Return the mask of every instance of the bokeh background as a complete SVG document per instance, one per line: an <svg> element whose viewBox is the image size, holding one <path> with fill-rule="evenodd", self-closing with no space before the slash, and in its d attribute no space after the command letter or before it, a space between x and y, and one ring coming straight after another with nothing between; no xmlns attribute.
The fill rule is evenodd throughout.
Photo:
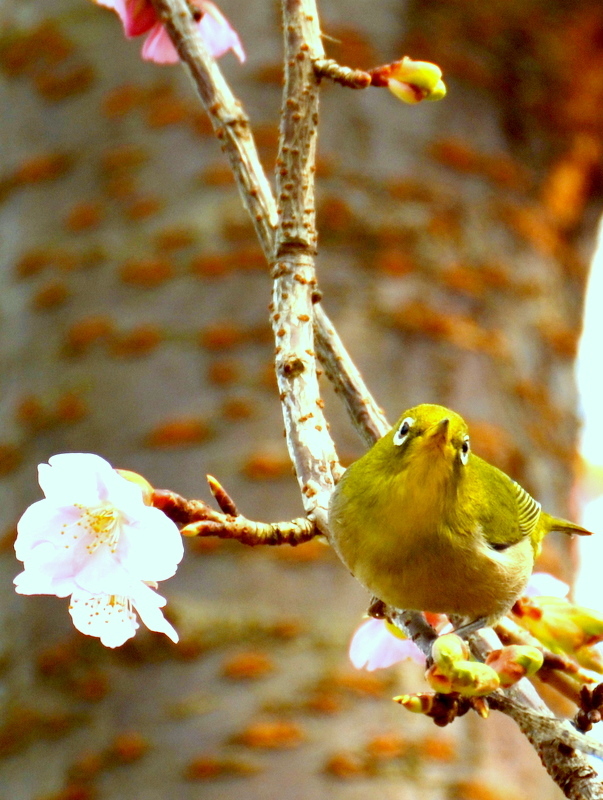
<svg viewBox="0 0 603 800"><path fill-rule="evenodd" d="M391 695L422 688L422 677L414 666L371 673L352 670L346 648L368 599L329 549L319 544L263 550L210 541L190 541L179 574L161 588L182 640L178 646L146 631L115 652L73 632L64 599L15 596L11 581L20 568L12 550L16 521L27 505L39 498L35 466L56 452L90 451L189 497L209 497L204 474L218 476L247 516L268 520L292 518L303 510L284 444L271 358L273 347L267 318L270 284L265 263L209 124L182 69L142 63L139 40L126 41L116 16L86 0L5 0L0 8L0 325L1 670L0 793L15 800L207 798L419 798L427 800L552 800L561 796L511 722L497 714L485 722L470 714L443 731L391 703ZM469 420L474 450L512 474L552 512L575 516L576 445L579 427L573 369L602 190L603 10L589 0L449 0L322 0L320 7L328 54L351 66L369 67L407 55L441 64L450 90L445 102L406 108L384 90L353 91L324 84L318 166L319 281L327 310L390 420L417 401L449 404ZM223 0L221 6L240 33L249 57L243 67L229 54L222 65L248 112L269 175L275 160L282 71L278 2ZM363 452L340 404L324 382L326 409L344 464ZM551 543L540 566L571 579L574 560L566 541Z"/></svg>

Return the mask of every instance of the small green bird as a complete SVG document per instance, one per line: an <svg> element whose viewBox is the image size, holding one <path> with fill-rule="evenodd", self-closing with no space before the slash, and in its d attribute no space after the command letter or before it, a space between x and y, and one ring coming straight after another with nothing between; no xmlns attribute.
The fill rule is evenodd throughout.
<svg viewBox="0 0 603 800"><path fill-rule="evenodd" d="M369 591L391 607L450 614L463 620L459 631L465 635L499 619L508 612L525 588L545 535L554 530L570 534L591 535L584 527L549 515L522 487L501 471L471 452L467 425L460 415L440 405L422 404L405 411L392 430L347 469L332 495L329 512L330 541L351 572Z"/></svg>

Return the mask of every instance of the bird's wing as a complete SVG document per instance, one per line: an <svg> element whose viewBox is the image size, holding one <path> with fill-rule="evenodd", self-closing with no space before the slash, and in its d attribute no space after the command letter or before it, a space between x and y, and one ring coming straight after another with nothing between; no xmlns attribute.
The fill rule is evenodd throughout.
<svg viewBox="0 0 603 800"><path fill-rule="evenodd" d="M516 496L517 508L519 520L519 526L524 535L531 537L537 527L541 512L541 504L535 500L532 496L517 483L512 481Z"/></svg>

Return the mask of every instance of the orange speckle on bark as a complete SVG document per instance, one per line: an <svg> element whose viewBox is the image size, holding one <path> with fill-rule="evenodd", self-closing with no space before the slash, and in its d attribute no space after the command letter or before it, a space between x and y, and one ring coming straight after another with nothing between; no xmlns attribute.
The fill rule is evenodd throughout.
<svg viewBox="0 0 603 800"><path fill-rule="evenodd" d="M72 390L61 393L56 402L54 410L54 416L58 423L73 424L78 422L85 418L89 413L89 408L86 402L81 395Z"/></svg>
<svg viewBox="0 0 603 800"><path fill-rule="evenodd" d="M41 154L27 158L17 167L13 173L13 179L17 185L30 185L55 180L63 176L69 172L73 166L74 160L70 154L57 152L51 153Z"/></svg>
<svg viewBox="0 0 603 800"><path fill-rule="evenodd" d="M237 654L226 659L222 665L222 675L227 678L234 680L253 680L262 678L274 671L274 665L273 661L265 652L259 651L245 651Z"/></svg>
<svg viewBox="0 0 603 800"><path fill-rule="evenodd" d="M331 677L329 681L333 686L361 697L382 698L386 696L390 690L390 680L370 673L357 671L359 672L345 672L337 673Z"/></svg>
<svg viewBox="0 0 603 800"><path fill-rule="evenodd" d="M230 254L228 258L231 266L235 269L248 271L255 270L267 270L267 264L266 259L260 247L252 245L245 247L241 247Z"/></svg>
<svg viewBox="0 0 603 800"><path fill-rule="evenodd" d="M45 249L42 248L29 251L23 254L17 261L15 265L15 273L18 278L25 279L37 274L53 262L53 251L50 247Z"/></svg>
<svg viewBox="0 0 603 800"><path fill-rule="evenodd" d="M0 534L0 553L11 553L14 557L14 545L17 535L17 525L16 523L5 528Z"/></svg>
<svg viewBox="0 0 603 800"><path fill-rule="evenodd" d="M398 734L392 733L386 733L375 736L367 742L365 747L367 754L375 759L385 761L399 758L407 753L409 748L409 742L403 737Z"/></svg>
<svg viewBox="0 0 603 800"><path fill-rule="evenodd" d="M105 94L102 100L101 107L103 114L110 119L122 117L129 113L140 105L144 96L144 91L142 87L135 84L129 83L116 87Z"/></svg>
<svg viewBox="0 0 603 800"><path fill-rule="evenodd" d="M84 93L90 88L96 77L94 68L87 64L79 64L60 69L38 72L34 77L34 86L36 90L47 102L58 102L72 96Z"/></svg>
<svg viewBox="0 0 603 800"><path fill-rule="evenodd" d="M81 319L71 325L67 330L65 336L65 350L68 355L80 355L84 353L93 345L99 341L108 337L113 332L114 324L110 317L101 315L96 316L92 316Z"/></svg>
<svg viewBox="0 0 603 800"><path fill-rule="evenodd" d="M183 418L169 421L160 424L150 431L145 440L146 446L157 448L175 448L199 445L206 441L210 433L209 426L203 418Z"/></svg>
<svg viewBox="0 0 603 800"><path fill-rule="evenodd" d="M16 444L6 442L4 443L0 443L0 478L9 475L18 469L22 462L24 455L20 447Z"/></svg>
<svg viewBox="0 0 603 800"><path fill-rule="evenodd" d="M140 221L152 216L160 211L165 203L159 196L150 194L148 195L141 195L130 200L128 202L124 209L124 214L125 218L133 222Z"/></svg>
<svg viewBox="0 0 603 800"><path fill-rule="evenodd" d="M301 725L286 719L269 721L262 721L250 724L246 729L234 737L233 741L251 748L268 749L292 749L302 744L306 737Z"/></svg>
<svg viewBox="0 0 603 800"><path fill-rule="evenodd" d="M216 278L223 277L232 271L233 265L229 256L225 254L209 254L207 255L200 255L193 258L190 263L190 270L193 275L200 278Z"/></svg>
<svg viewBox="0 0 603 800"><path fill-rule="evenodd" d="M198 175L198 179L203 185L213 187L222 187L234 185L234 177L232 171L228 165L219 163L205 167Z"/></svg>
<svg viewBox="0 0 603 800"><path fill-rule="evenodd" d="M109 758L121 764L128 764L140 760L147 753L151 746L149 740L140 733L136 731L129 731L117 735L109 746L107 754Z"/></svg>
<svg viewBox="0 0 603 800"><path fill-rule="evenodd" d="M127 332L122 332L113 336L109 343L109 350L112 355L123 357L138 357L147 355L156 349L163 341L165 337L164 332L158 327L148 324L143 324Z"/></svg>
<svg viewBox="0 0 603 800"><path fill-rule="evenodd" d="M229 350L242 344L246 341L246 331L234 322L223 321L214 323L201 330L198 339L200 345L206 349L212 351L216 351Z"/></svg>
<svg viewBox="0 0 603 800"><path fill-rule="evenodd" d="M26 395L17 402L15 413L15 418L18 423L32 432L42 430L49 425L48 413L40 399L34 395Z"/></svg>
<svg viewBox="0 0 603 800"><path fill-rule="evenodd" d="M103 173L108 174L112 174L117 171L130 170L140 167L149 160L149 153L142 147L130 144L125 144L105 150L101 155L99 165Z"/></svg>
<svg viewBox="0 0 603 800"><path fill-rule="evenodd" d="M370 773L366 760L358 754L348 751L343 751L330 756L325 765L324 770L328 775L344 780L348 780L368 777Z"/></svg>
<svg viewBox="0 0 603 800"><path fill-rule="evenodd" d="M226 386L231 385L239 380L241 373L241 363L232 359L222 359L212 362L209 366L207 372L207 377L210 382L219 386Z"/></svg>
<svg viewBox="0 0 603 800"><path fill-rule="evenodd" d="M110 690L110 678L107 672L97 668L91 668L77 676L72 685L72 689L73 693L76 698L90 702L99 702L106 697Z"/></svg>
<svg viewBox="0 0 603 800"><path fill-rule="evenodd" d="M292 468L290 460L285 454L281 455L273 453L256 453L249 457L243 467L243 472L244 476L251 480L259 481L270 480L277 480L291 475Z"/></svg>
<svg viewBox="0 0 603 800"><path fill-rule="evenodd" d="M320 714L335 714L340 712L344 709L346 704L340 693L335 691L319 690L310 695L303 705L309 712Z"/></svg>
<svg viewBox="0 0 603 800"><path fill-rule="evenodd" d="M95 779L100 773L106 765L106 759L103 753L92 751L85 751L78 756L70 765L67 771L69 781L73 783L87 783Z"/></svg>
<svg viewBox="0 0 603 800"><path fill-rule="evenodd" d="M75 233L96 228L100 225L103 215L103 210L100 203L93 201L84 201L73 206L68 213L64 222L65 228L69 231Z"/></svg>
<svg viewBox="0 0 603 800"><path fill-rule="evenodd" d="M455 743L449 738L445 738L435 735L430 735L425 737L417 743L417 747L420 754L425 758L439 761L448 762L454 761L457 757Z"/></svg>
<svg viewBox="0 0 603 800"><path fill-rule="evenodd" d="M414 263L411 257L401 249L391 247L379 251L376 256L374 265L377 270L388 275L400 276L408 274L414 270Z"/></svg>
<svg viewBox="0 0 603 800"><path fill-rule="evenodd" d="M172 99L168 100L154 102L152 106L148 107L145 116L147 124L150 128L159 128L171 125L181 124L188 121L190 113L189 105L184 101L177 99Z"/></svg>
<svg viewBox="0 0 603 800"><path fill-rule="evenodd" d="M222 758L212 755L200 755L192 760L185 768L184 778L190 781L209 780L224 776L233 777L242 777L251 776L257 773L261 768L254 764L238 759Z"/></svg>
<svg viewBox="0 0 603 800"><path fill-rule="evenodd" d="M233 421L238 421L247 419L253 416L255 412L255 404L252 399L243 397L233 397L225 400L222 406L222 414L226 420Z"/></svg>
<svg viewBox="0 0 603 800"><path fill-rule="evenodd" d="M195 231L190 228L182 226L171 226L157 232L154 237L155 248L161 252L171 252L189 247L195 242L196 236Z"/></svg>
<svg viewBox="0 0 603 800"><path fill-rule="evenodd" d="M147 258L129 259L119 268L119 277L124 283L141 288L153 288L160 285L173 277L175 272L173 263L165 257L149 257Z"/></svg>
<svg viewBox="0 0 603 800"><path fill-rule="evenodd" d="M55 279L48 282L37 290L32 297L31 308L36 311L41 311L52 310L65 304L71 294L69 288L64 282Z"/></svg>
<svg viewBox="0 0 603 800"><path fill-rule="evenodd" d="M198 135L202 137L214 136L214 130L209 115L204 110L198 111L192 107L189 117L189 122L193 131Z"/></svg>

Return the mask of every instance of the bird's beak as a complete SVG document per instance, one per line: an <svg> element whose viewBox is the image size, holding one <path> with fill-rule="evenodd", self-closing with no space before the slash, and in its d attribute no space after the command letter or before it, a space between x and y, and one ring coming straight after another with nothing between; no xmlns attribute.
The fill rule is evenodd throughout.
<svg viewBox="0 0 603 800"><path fill-rule="evenodd" d="M426 433L426 439L429 444L443 450L449 440L449 418L444 418L430 427Z"/></svg>

